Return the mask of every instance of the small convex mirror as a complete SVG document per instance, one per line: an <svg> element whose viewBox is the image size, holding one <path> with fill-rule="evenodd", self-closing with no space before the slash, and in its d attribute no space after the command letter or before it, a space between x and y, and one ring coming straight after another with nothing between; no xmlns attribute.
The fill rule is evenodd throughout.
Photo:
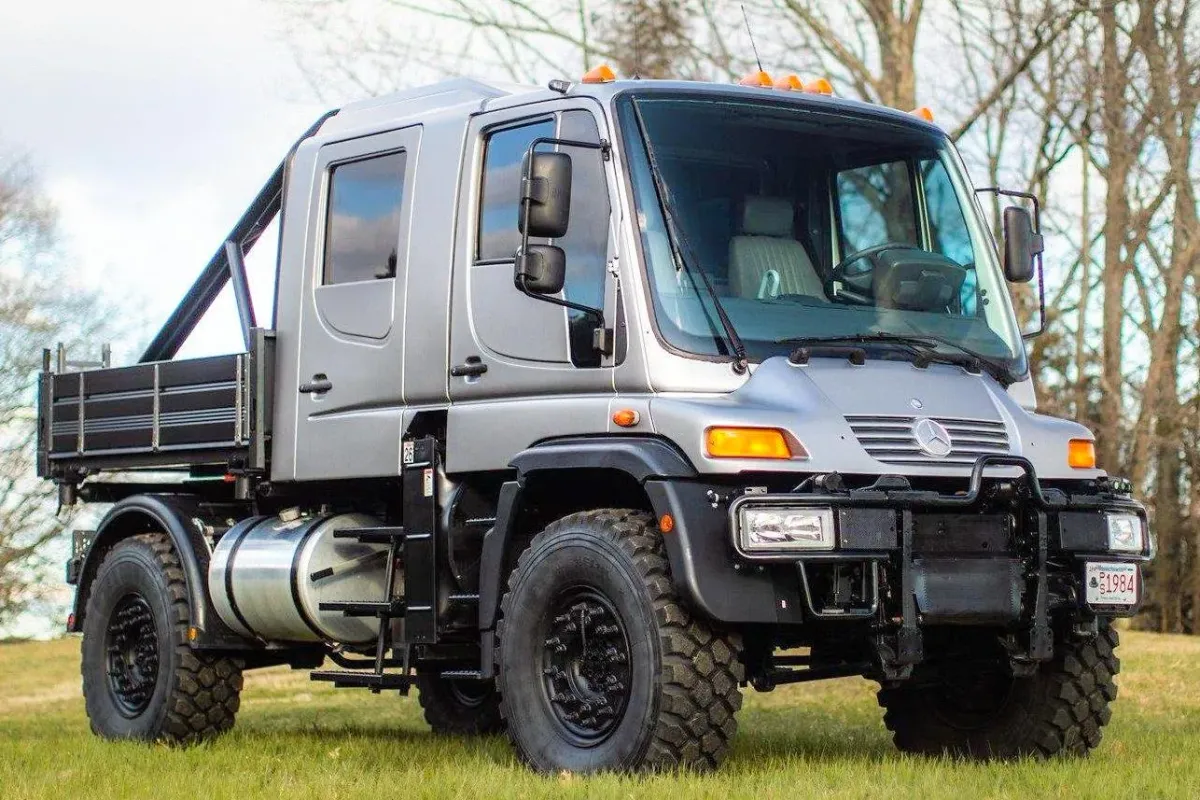
<svg viewBox="0 0 1200 800"><path fill-rule="evenodd" d="M1003 212L1004 260L1003 266L1006 279L1014 283L1026 283L1034 277L1035 271L1034 258L1043 251L1043 240L1041 234L1034 232L1032 220L1028 211L1021 207L1009 206Z"/></svg>
<svg viewBox="0 0 1200 800"><path fill-rule="evenodd" d="M533 294L545 295L558 293L563 289L565 278L565 254L561 247L549 245L529 245L523 250L517 252L515 262L514 281L518 289L523 289Z"/></svg>
<svg viewBox="0 0 1200 800"><path fill-rule="evenodd" d="M535 153L526 156L522 169L521 201L518 212L518 229L529 237L548 238L557 238L566 234L569 220L572 168L571 156L564 153Z"/></svg>

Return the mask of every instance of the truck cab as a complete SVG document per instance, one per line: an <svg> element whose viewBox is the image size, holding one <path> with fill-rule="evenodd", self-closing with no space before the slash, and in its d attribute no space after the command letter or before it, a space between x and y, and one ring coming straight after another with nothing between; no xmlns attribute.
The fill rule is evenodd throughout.
<svg viewBox="0 0 1200 800"><path fill-rule="evenodd" d="M313 671L314 679L378 691L416 687L434 729L470 734L507 729L522 760L540 771L717 767L734 732L743 688L860 674L879 682L885 720L902 750L986 757L1082 753L1097 745L1115 695L1114 618L1136 613L1152 544L1145 513L1127 483L1096 468L1093 434L1078 424L1038 414L1026 350L1008 289L1041 277L1037 204L1006 209L998 248L961 160L943 131L923 117L800 89L674 81L615 81L602 71L539 89L460 79L351 105L326 116L299 140L137 365L74 373L46 364L39 395L39 472L59 484L64 501L116 501L95 532L80 533L68 575L79 587L71 628L84 633L85 691L94 729L111 737L200 739L231 726L242 669L280 663L311 669L330 659L341 669ZM239 301L246 353L187 362L172 356L227 280ZM273 325L258 327L241 258L275 212L281 214ZM195 726L176 718L181 675L198 664L218 675L230 701ZM168 487L137 477L154 468L179 474ZM164 642L186 642L186 660Z"/></svg>

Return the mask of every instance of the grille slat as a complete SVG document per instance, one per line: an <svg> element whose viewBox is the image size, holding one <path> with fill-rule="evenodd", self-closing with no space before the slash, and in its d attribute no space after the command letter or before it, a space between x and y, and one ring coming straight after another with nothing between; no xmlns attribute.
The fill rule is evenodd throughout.
<svg viewBox="0 0 1200 800"><path fill-rule="evenodd" d="M914 433L914 425L924 417L872 415L848 415L846 419L858 441L871 456L884 463L905 466L925 466L933 464L970 466L982 455L1006 454L1011 452L1007 428L1002 421L965 418L930 418L943 426L951 438L951 451L945 456L940 458L927 454L917 442Z"/></svg>

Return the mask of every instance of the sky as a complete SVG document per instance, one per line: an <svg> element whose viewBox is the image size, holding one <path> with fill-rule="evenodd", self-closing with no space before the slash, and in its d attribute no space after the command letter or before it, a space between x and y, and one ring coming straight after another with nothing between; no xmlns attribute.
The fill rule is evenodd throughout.
<svg viewBox="0 0 1200 800"><path fill-rule="evenodd" d="M38 169L45 192L59 209L63 260L82 283L104 288L129 316L130 338L113 343L115 363L131 363L161 325L293 142L325 110L298 69L285 36L285 19L270 3L253 0L40 0L0 0L0 147L25 152ZM217 303L180 354L199 355L241 350L236 311L227 295ZM275 237L268 231L247 261L260 322L269 325ZM71 592L57 583L49 605L26 616L11 633L48 636L61 630L62 605Z"/></svg>
<svg viewBox="0 0 1200 800"><path fill-rule="evenodd" d="M129 312L138 339L114 343L117 362L136 359L142 345L157 330L292 143L324 110L298 68L287 43L284 14L264 0L102 0L0 0L0 146L27 152L40 173L44 190L59 209L64 258L81 281L108 289ZM241 349L232 299L224 297L182 353L196 355ZM248 260L260 322L269 323L273 235L266 235Z"/></svg>

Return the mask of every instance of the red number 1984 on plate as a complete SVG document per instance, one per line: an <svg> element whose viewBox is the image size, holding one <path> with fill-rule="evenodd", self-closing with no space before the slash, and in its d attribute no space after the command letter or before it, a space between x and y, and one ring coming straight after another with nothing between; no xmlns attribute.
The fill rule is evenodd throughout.
<svg viewBox="0 0 1200 800"><path fill-rule="evenodd" d="M1085 575L1086 600L1089 605L1134 605L1137 601L1138 568L1136 564L1115 562L1090 562L1086 564Z"/></svg>

